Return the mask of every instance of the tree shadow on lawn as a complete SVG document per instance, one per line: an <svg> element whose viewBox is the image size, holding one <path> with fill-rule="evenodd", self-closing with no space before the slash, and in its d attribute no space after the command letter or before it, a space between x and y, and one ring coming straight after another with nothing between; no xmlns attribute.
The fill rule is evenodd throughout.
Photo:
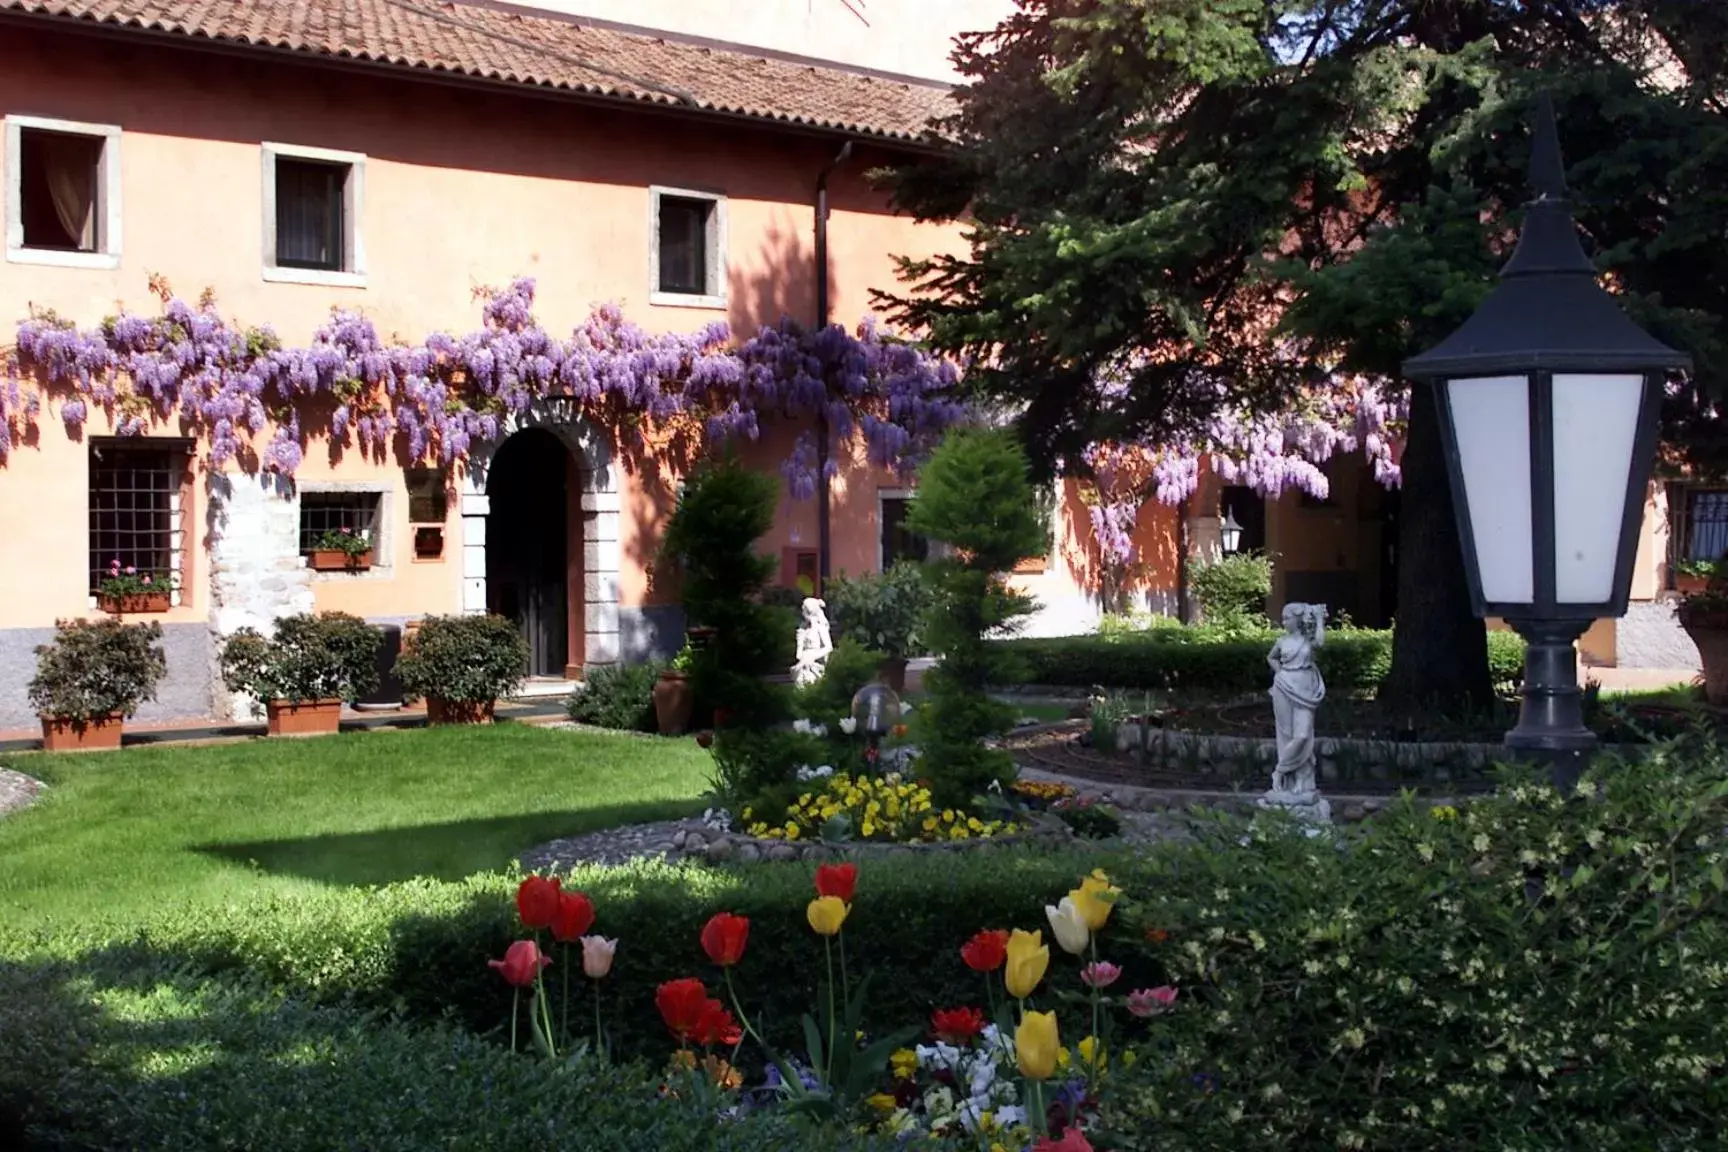
<svg viewBox="0 0 1728 1152"><path fill-rule="evenodd" d="M455 881L480 872L504 868L521 853L548 841L621 826L680 818L699 812L699 806L677 800L536 813L381 829L367 832L339 833L257 841L195 845L192 850L244 867L340 885L373 886L421 877Z"/></svg>

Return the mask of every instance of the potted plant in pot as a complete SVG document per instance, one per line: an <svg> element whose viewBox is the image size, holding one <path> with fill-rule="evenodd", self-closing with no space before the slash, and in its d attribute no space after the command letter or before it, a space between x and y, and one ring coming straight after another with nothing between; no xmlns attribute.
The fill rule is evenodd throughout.
<svg viewBox="0 0 1728 1152"><path fill-rule="evenodd" d="M160 643L163 631L157 622L126 624L114 619L92 620L57 621L54 641L36 648L37 672L27 687L28 699L40 715L47 752L119 748L124 720L134 715L142 702L154 698L156 687L166 670L166 658Z"/></svg>
<svg viewBox="0 0 1728 1152"><path fill-rule="evenodd" d="M134 566L124 565L117 557L112 559L107 571L97 584L97 604L103 611L113 615L166 613L171 606L175 581L172 573L160 571L141 571Z"/></svg>
<svg viewBox="0 0 1728 1152"><path fill-rule="evenodd" d="M694 705L693 691L688 679L693 650L687 643L670 664L660 672L653 689L652 695L658 731L662 736L679 736L687 729Z"/></svg>
<svg viewBox="0 0 1728 1152"><path fill-rule="evenodd" d="M1728 705L1728 569L1719 569L1714 573L1703 591L1684 595L1677 604L1675 611L1679 622L1697 647L1700 657L1707 701L1714 706Z"/></svg>
<svg viewBox="0 0 1728 1152"><path fill-rule="evenodd" d="M308 555L309 566L316 571L363 571L372 567L373 547L368 534L354 531L346 525L336 529L327 529L314 540Z"/></svg>
<svg viewBox="0 0 1728 1152"><path fill-rule="evenodd" d="M381 633L357 617L339 611L281 617L274 622L274 637L267 638L252 628L239 629L224 642L220 657L223 680L229 690L253 697L268 716L269 734L275 736L329 734L338 731L342 704L370 692L378 684L377 653L382 640Z"/></svg>
<svg viewBox="0 0 1728 1152"><path fill-rule="evenodd" d="M931 595L919 564L901 561L883 572L854 579L831 578L827 601L834 614L839 632L864 647L884 654L879 670L882 680L897 693L904 692L908 658L923 652L919 636L920 624L931 603Z"/></svg>
<svg viewBox="0 0 1728 1152"><path fill-rule="evenodd" d="M405 643L395 669L407 695L426 698L429 724L491 723L497 699L515 692L524 679L530 656L529 646L513 622L499 615L427 616L415 632L411 644Z"/></svg>
<svg viewBox="0 0 1728 1152"><path fill-rule="evenodd" d="M1717 566L1717 561L1695 560L1681 560L1674 565L1676 591L1683 595L1699 593L1705 591Z"/></svg>

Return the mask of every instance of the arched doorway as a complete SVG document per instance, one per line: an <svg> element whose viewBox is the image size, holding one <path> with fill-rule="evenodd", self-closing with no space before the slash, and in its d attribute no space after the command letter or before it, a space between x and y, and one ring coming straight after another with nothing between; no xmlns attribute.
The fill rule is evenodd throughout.
<svg viewBox="0 0 1728 1152"><path fill-rule="evenodd" d="M515 621L530 646L529 676L563 678L569 657L570 597L569 481L573 460L561 438L543 428L531 427L515 432L502 442L490 462L485 485L489 508L485 523L487 610Z"/></svg>

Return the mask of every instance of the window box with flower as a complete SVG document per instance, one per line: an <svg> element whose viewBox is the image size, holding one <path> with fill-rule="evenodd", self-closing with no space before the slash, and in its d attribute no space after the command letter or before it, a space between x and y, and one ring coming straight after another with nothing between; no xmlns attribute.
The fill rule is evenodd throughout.
<svg viewBox="0 0 1728 1152"><path fill-rule="evenodd" d="M364 571L373 566L373 545L368 534L344 527L326 530L313 541L308 552L308 564L314 571Z"/></svg>
<svg viewBox="0 0 1728 1152"><path fill-rule="evenodd" d="M173 573L161 571L142 571L115 558L97 584L96 595L98 607L111 616L166 613L170 608L177 582Z"/></svg>

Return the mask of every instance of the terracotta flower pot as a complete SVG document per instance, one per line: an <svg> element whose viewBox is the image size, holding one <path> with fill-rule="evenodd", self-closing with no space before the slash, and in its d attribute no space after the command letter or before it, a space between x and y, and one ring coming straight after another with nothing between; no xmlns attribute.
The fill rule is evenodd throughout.
<svg viewBox="0 0 1728 1152"><path fill-rule="evenodd" d="M356 555L333 549L331 550L313 550L308 557L308 565L315 571L363 571L372 567L373 553L370 549Z"/></svg>
<svg viewBox="0 0 1728 1152"><path fill-rule="evenodd" d="M124 718L116 713L104 717L94 718L86 722L54 717L41 717L44 750L50 752L113 750L120 748Z"/></svg>
<svg viewBox="0 0 1728 1152"><path fill-rule="evenodd" d="M446 700L442 698L430 696L426 699L428 723L434 725L477 725L491 724L495 717L495 700L480 702Z"/></svg>
<svg viewBox="0 0 1728 1152"><path fill-rule="evenodd" d="M1718 706L1728 705L1728 619L1709 619L1683 624L1684 629L1698 649L1704 679L1706 698L1710 704Z"/></svg>
<svg viewBox="0 0 1728 1152"><path fill-rule="evenodd" d="M898 695L905 693L905 680L909 661L904 658L892 657L882 660L878 666L878 674L881 681Z"/></svg>
<svg viewBox="0 0 1728 1152"><path fill-rule="evenodd" d="M332 734L338 732L342 702L339 697L307 701L275 700L267 702L268 731L271 736L299 736Z"/></svg>
<svg viewBox="0 0 1728 1152"><path fill-rule="evenodd" d="M1676 573L1675 582L1676 591L1682 594L1689 594L1702 592L1707 589L1709 582L1709 577L1705 575L1681 573Z"/></svg>
<svg viewBox="0 0 1728 1152"><path fill-rule="evenodd" d="M141 593L122 596L98 596L98 604L101 610L111 615L153 614L167 612L171 606L171 592L165 590L160 592Z"/></svg>
<svg viewBox="0 0 1728 1152"><path fill-rule="evenodd" d="M668 670L661 673L654 686L652 694L659 733L664 736L674 736L682 734L687 728L694 705L693 691L686 676L681 672Z"/></svg>

